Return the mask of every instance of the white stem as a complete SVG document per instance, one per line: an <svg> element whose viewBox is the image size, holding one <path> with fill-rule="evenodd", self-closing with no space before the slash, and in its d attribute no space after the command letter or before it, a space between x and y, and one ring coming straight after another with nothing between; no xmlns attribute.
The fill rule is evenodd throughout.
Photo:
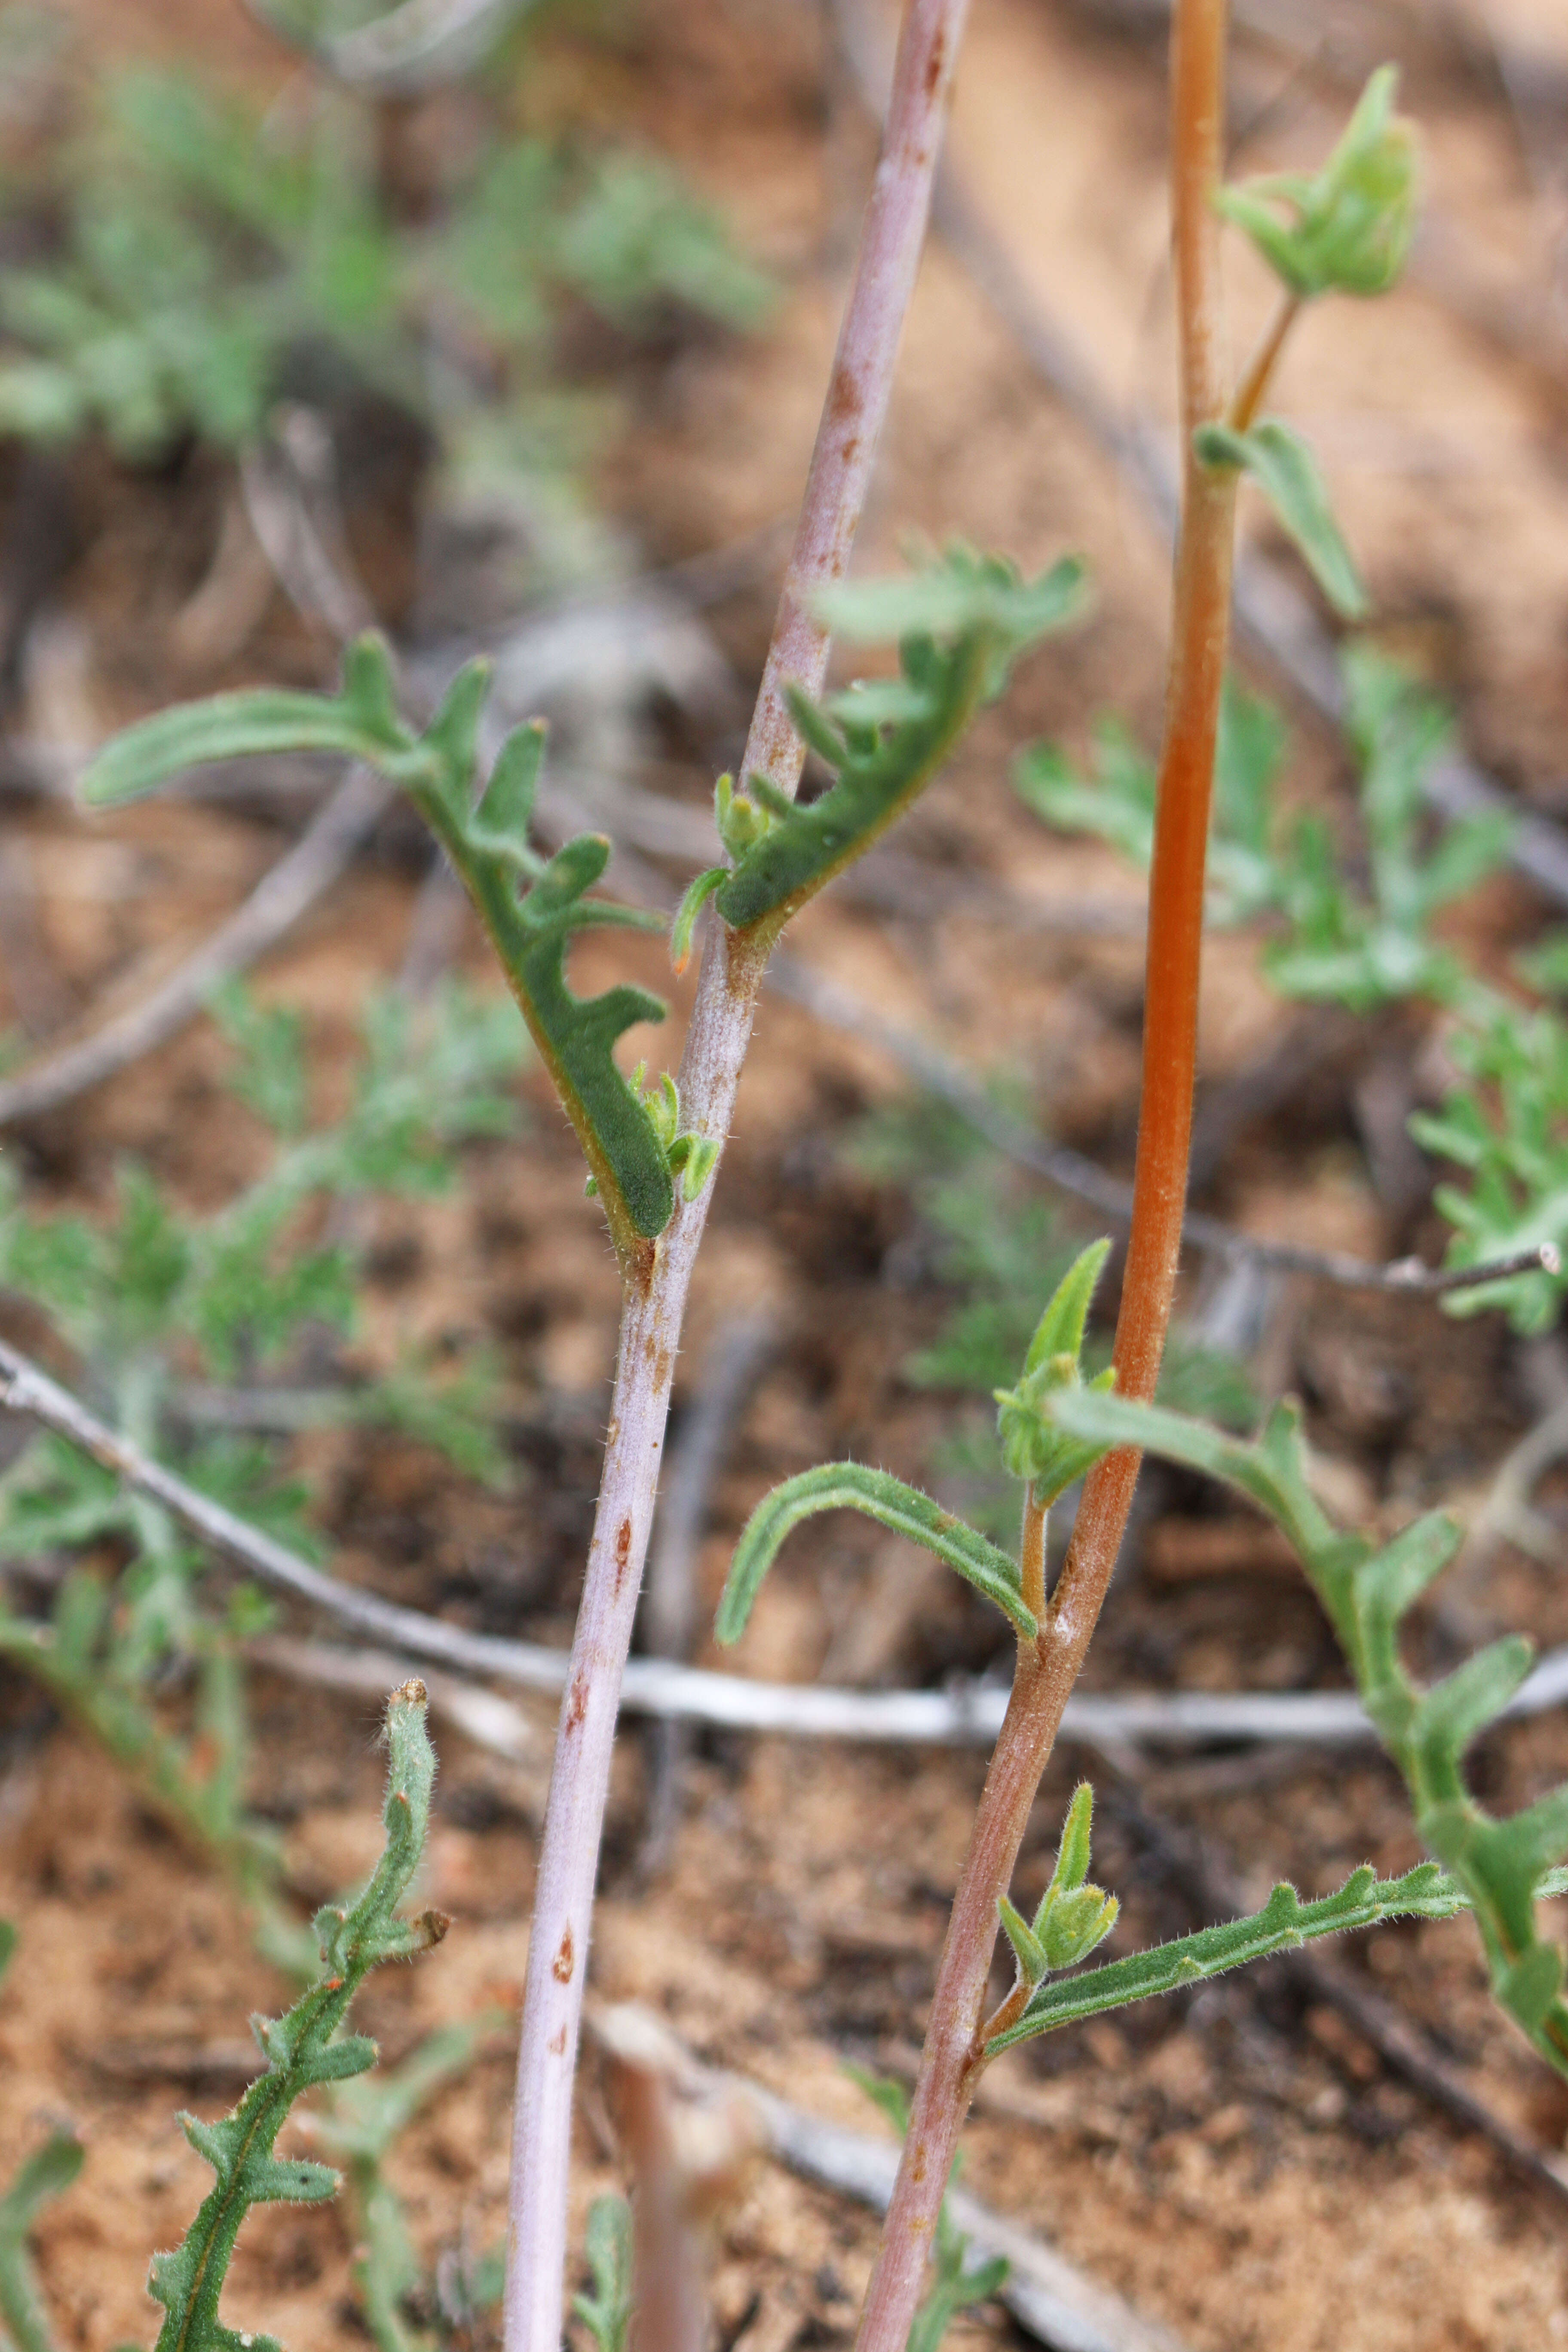
<svg viewBox="0 0 1568 2352"><path fill-rule="evenodd" d="M713 1180L694 1204L681 1200L648 1265L633 1267L628 1281L608 1440L542 1837L521 2027L513 2140L504 2343L507 2352L558 2352L561 2337L573 2088L594 1891L622 1675L635 1617L686 1297ZM762 769L780 789L794 791L805 757L783 701L788 679L817 691L826 672L827 636L808 609L813 591L845 572L889 399L897 349L923 243L941 131L968 0L908 0L883 144L864 225L858 263L742 773ZM726 1139L762 979L763 957L741 937L712 924L679 1079L687 1129L707 1138Z"/></svg>

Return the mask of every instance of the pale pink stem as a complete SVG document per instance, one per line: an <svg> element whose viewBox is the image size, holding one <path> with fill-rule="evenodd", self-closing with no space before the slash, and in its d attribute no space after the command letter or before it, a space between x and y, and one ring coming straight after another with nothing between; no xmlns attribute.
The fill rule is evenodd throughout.
<svg viewBox="0 0 1568 2352"><path fill-rule="evenodd" d="M557 2352L561 2340L573 2089L593 1898L621 1681L637 1602L686 1297L712 1181L695 1203L680 1202L660 1242L628 1265L616 1375L599 1496L542 1837L524 2000L514 2118L504 2343L507 2352ZM819 690L826 670L827 635L807 610L811 592L845 572L886 411L897 351L923 241L941 130L968 0L910 0L900 37L884 142L795 542L745 753L745 772L762 769L781 790L795 791L805 757L782 698L788 679ZM750 1037L764 955L718 922L708 943L679 1079L685 1128L704 1137L727 1138L739 1075Z"/></svg>

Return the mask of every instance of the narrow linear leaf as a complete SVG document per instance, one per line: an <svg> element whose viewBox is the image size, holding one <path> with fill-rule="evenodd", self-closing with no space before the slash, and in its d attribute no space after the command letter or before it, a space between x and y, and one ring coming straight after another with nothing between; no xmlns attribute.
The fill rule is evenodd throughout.
<svg viewBox="0 0 1568 2352"><path fill-rule="evenodd" d="M941 1507L932 1497L882 1471L849 1462L811 1469L774 1488L754 1510L737 1545L718 1612L715 1635L726 1646L740 1639L764 1577L789 1532L808 1518L832 1509L856 1509L916 1543L952 1568L1000 1609L1026 1639L1035 1639L1037 1622L1020 1598L1017 1567L1008 1555Z"/></svg>
<svg viewBox="0 0 1568 2352"><path fill-rule="evenodd" d="M16 2352L55 2352L55 2340L29 2252L28 2240L42 2208L70 2187L81 2170L85 2151L73 2134L56 2132L23 2163L9 2189L0 2200L0 2344L14 2345ZM0 1948L0 1969L9 1946Z"/></svg>
<svg viewBox="0 0 1568 2352"><path fill-rule="evenodd" d="M371 732L363 711L343 699L269 688L225 694L161 712L121 732L93 756L80 780L81 795L90 806L109 806L143 797L196 767L241 758L304 751L342 753L385 770L389 762L407 769L413 742L404 731Z"/></svg>
<svg viewBox="0 0 1568 2352"><path fill-rule="evenodd" d="M803 739L837 772L831 788L805 806L769 791L766 779L749 779L750 802L730 799L721 809L725 835L737 848L736 863L716 889L714 901L725 923L771 940L794 912L884 833L937 772L978 708L1001 691L1013 659L1044 633L1064 625L1079 604L1083 566L1070 559L1028 583L1008 564L955 547L937 564L908 580L863 583L823 592L818 607L826 624L847 635L900 637L901 677L894 692L881 680L838 697L824 709L793 690L791 712ZM748 810L745 843L735 823L741 810Z"/></svg>

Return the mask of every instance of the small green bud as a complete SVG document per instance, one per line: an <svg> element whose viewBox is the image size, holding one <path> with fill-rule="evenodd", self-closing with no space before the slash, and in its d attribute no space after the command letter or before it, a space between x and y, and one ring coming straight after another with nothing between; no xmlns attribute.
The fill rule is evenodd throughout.
<svg viewBox="0 0 1568 2352"><path fill-rule="evenodd" d="M1409 253L1419 195L1418 153L1415 125L1392 112L1398 72L1387 65L1373 74L1342 136L1318 174L1282 173L1260 176L1220 191L1215 201L1223 214L1248 235L1289 291L1304 300L1335 290L1363 298L1384 293L1397 280Z"/></svg>
<svg viewBox="0 0 1568 2352"><path fill-rule="evenodd" d="M1089 1307L1110 1245L1104 1240L1087 1247L1065 1276L1042 1315L1016 1389L994 1391L999 1407L998 1433L1005 1465L1012 1475L1033 1483L1037 1502L1047 1504L1098 1460L1106 1448L1066 1436L1047 1417L1046 1401L1053 1391L1082 1386L1079 1364ZM1089 1385L1100 1391L1110 1387L1115 1376L1110 1369Z"/></svg>
<svg viewBox="0 0 1568 2352"><path fill-rule="evenodd" d="M1087 1880L1091 1858L1093 1790L1085 1781L1076 1789L1066 1817L1052 1877L1039 1906L1033 1925L1032 1934L1052 1971L1073 1966L1089 1954L1110 1931L1119 1914L1119 1900Z"/></svg>
<svg viewBox="0 0 1568 2352"><path fill-rule="evenodd" d="M668 1159L679 1133L680 1104L676 1080L665 1072L654 1092L642 1097L644 1106ZM633 1085L640 1089L642 1068L640 1065Z"/></svg>
<svg viewBox="0 0 1568 2352"><path fill-rule="evenodd" d="M1039 1939L1051 1971L1072 1967L1087 1958L1110 1933L1119 1916L1119 1898L1092 1885L1086 1885L1056 1902L1043 1923Z"/></svg>
<svg viewBox="0 0 1568 2352"><path fill-rule="evenodd" d="M725 850L738 863L771 829L777 817L794 814L794 803L764 776L755 772L747 777L745 795L738 794L732 775L721 775L715 788L715 824Z"/></svg>
<svg viewBox="0 0 1568 2352"><path fill-rule="evenodd" d="M683 1195L688 1203L694 1202L700 1195L720 1157L721 1144L719 1139L693 1137L684 1139L689 1148L685 1158L682 1183Z"/></svg>

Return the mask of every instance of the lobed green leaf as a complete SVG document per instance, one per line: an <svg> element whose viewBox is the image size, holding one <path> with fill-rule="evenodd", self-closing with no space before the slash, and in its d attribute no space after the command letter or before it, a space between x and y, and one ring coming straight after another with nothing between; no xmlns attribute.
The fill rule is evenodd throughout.
<svg viewBox="0 0 1568 2352"><path fill-rule="evenodd" d="M910 579L841 585L818 598L821 618L844 635L900 637L900 680L858 687L820 707L792 690L789 708L799 733L836 773L830 789L806 805L792 803L762 776L747 779L750 799L720 794L721 832L736 862L713 892L724 922L770 940L795 911L887 830L937 772L978 708L1001 691L1013 659L1044 633L1065 625L1081 602L1082 565L1069 559L1028 583L1007 563L952 547L941 562Z"/></svg>
<svg viewBox="0 0 1568 2352"><path fill-rule="evenodd" d="M1568 2075L1568 2006L1561 1997L1564 1956L1540 1935L1535 1905L1548 1868L1568 1847L1568 1786L1509 1821L1489 1816L1466 1786L1462 1763L1468 1747L1503 1711L1529 1672L1533 1646L1517 1635L1489 1645L1429 1690L1416 1686L1402 1662L1396 1639L1400 1618L1453 1555L1458 1533L1440 1514L1430 1515L1379 1549L1332 1527L1310 1494L1298 1413L1279 1406L1251 1445L1168 1412L1114 1397L1063 1390L1047 1408L1074 1434L1142 1447L1220 1479L1262 1507L1287 1533L1341 1640L1369 1717L1405 1779L1421 1837L1453 1875L1447 1893L1474 1910L1496 1998L1552 2065Z"/></svg>
<svg viewBox="0 0 1568 2352"><path fill-rule="evenodd" d="M292 2106L307 2089L362 2073L374 2058L374 2046L363 2037L340 2038L339 2030L360 1984L372 1967L429 1947L446 1931L437 1915L405 1923L395 1915L423 1852L436 1760L425 1727L425 1686L412 1682L391 1696L384 1718L389 1759L383 1858L353 1904L324 1908L316 1920L322 1973L284 2018L255 2021L256 2035L268 2063L228 2117L210 2126L189 2115L181 2118L187 2138L215 2171L216 2182L178 2249L153 2260L148 2291L166 2310L156 2352L226 2352L238 2339L218 2319L218 2304L237 2235L249 2209L260 2202L320 2202L334 2194L338 2176L320 2163L275 2158L274 2142Z"/></svg>
<svg viewBox="0 0 1568 2352"><path fill-rule="evenodd" d="M662 1003L640 989L621 985L586 1001L574 994L565 975L565 956L576 933L590 927L663 928L660 919L585 895L601 877L610 852L602 836L581 835L543 862L525 841L542 751L542 730L535 725L513 731L498 756L476 809L473 792L488 668L476 662L458 675L424 734L416 738L398 718L387 651L379 637L367 635L349 651L336 698L265 692L224 696L160 714L114 739L90 763L82 789L100 804L145 794L194 764L286 749L328 750L363 760L408 792L447 851L489 931L536 1045L579 1137L622 1251L662 1233L675 1205L671 1173L641 1104L618 1072L612 1050L626 1028L664 1016Z"/></svg>

